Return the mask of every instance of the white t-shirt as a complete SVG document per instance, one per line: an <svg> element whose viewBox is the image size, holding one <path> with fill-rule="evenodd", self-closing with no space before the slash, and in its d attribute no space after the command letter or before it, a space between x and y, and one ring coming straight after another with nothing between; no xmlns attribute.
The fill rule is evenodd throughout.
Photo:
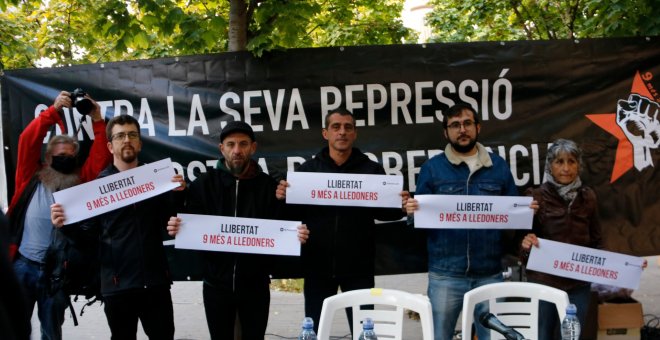
<svg viewBox="0 0 660 340"><path fill-rule="evenodd" d="M478 155L478 152L470 156L459 156L459 158L465 162L468 166L471 174L475 172L477 170L482 167L482 163L481 165Z"/></svg>

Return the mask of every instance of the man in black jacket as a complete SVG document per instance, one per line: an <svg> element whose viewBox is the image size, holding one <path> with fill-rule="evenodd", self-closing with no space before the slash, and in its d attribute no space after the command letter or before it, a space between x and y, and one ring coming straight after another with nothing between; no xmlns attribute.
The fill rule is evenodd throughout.
<svg viewBox="0 0 660 340"><path fill-rule="evenodd" d="M306 245L302 250L302 257L304 280L305 315L313 318L317 330L324 298L337 294L338 288L343 292L374 287L374 249L375 220L395 220L404 217L403 209L329 206L308 205L296 210L310 231L310 237ZM381 165L371 160L358 149L353 147L357 134L355 119L347 109L337 109L327 115L322 134L329 144L312 159L302 164L297 171L309 172L371 174L384 175L385 171ZM285 200L288 183L283 180L278 186L276 194L278 199ZM410 195L404 190L401 194L402 206ZM352 313L347 309L348 324L352 327Z"/></svg>
<svg viewBox="0 0 660 340"><path fill-rule="evenodd" d="M163 245L164 228L169 218L176 209L175 194L162 194L103 214L82 222L82 228L100 234L99 258L100 266L101 291L105 305L104 309L113 339L136 339L137 321L141 321L142 327L150 339L173 339L174 332L173 308L170 290L171 280L169 274L169 268ZM139 122L129 115L122 115L109 120L106 129L109 149L113 156L113 164L102 171L99 177L104 177L135 168L139 166L138 157L142 146ZM51 208L51 221L57 227L62 227L65 221L65 213L60 204L54 204ZM185 187L185 182L182 175L175 175L172 180L181 184L174 191L182 191Z"/></svg>
<svg viewBox="0 0 660 340"><path fill-rule="evenodd" d="M275 198L276 181L261 170L258 164L251 157L255 153L257 145L254 132L248 124L240 121L231 121L221 131L219 149L224 158L217 162L217 167L201 175L191 184L186 201L186 212L196 214L268 219L278 219L283 204ZM270 304L269 277L274 257L267 255L204 251L203 295L206 317L211 338L215 340L234 340L234 328L237 313L241 324L241 335L244 340L263 340L266 330ZM171 217L168 223L168 231L172 237L178 232L181 221L178 217ZM301 243L305 242L308 232L305 226L298 226L298 236Z"/></svg>

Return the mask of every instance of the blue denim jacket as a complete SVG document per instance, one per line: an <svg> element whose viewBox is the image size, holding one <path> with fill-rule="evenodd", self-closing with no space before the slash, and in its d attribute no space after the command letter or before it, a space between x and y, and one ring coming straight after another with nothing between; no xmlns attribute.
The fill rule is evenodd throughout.
<svg viewBox="0 0 660 340"><path fill-rule="evenodd" d="M444 153L433 157L423 164L418 178L416 194L471 195L514 196L519 194L508 165L502 158L495 154L489 153L482 144L477 143L478 153L478 169L471 175L468 165L461 160L453 151L448 144ZM428 262L429 272L442 276L459 276L478 277L492 275L500 271L502 254L501 230L451 229L434 229L427 232Z"/></svg>

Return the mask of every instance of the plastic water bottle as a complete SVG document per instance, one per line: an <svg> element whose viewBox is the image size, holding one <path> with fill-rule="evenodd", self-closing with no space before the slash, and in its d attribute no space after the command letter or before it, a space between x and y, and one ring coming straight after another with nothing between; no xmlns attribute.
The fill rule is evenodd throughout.
<svg viewBox="0 0 660 340"><path fill-rule="evenodd" d="M298 340L317 340L317 337L315 332L314 331L314 323L313 319L309 317L305 317L303 320L302 325L302 329L298 337Z"/></svg>
<svg viewBox="0 0 660 340"><path fill-rule="evenodd" d="M377 340L377 337L375 332L374 331L374 323L372 319L370 318L365 318L362 323L363 329L359 337L359 340Z"/></svg>
<svg viewBox="0 0 660 340"><path fill-rule="evenodd" d="M561 336L562 340L579 340L581 331L580 323L576 315L577 311L577 307L573 304L569 304L566 309L566 316L561 324Z"/></svg>

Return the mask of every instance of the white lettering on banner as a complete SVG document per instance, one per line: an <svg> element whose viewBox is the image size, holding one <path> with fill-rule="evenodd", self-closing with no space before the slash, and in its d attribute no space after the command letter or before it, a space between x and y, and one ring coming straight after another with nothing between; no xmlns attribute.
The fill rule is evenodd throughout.
<svg viewBox="0 0 660 340"><path fill-rule="evenodd" d="M220 96L217 109L220 113L232 116L234 120L244 121L252 125L255 132L270 131L291 131L295 129L309 130L310 128L304 105L306 101L319 101L321 106L320 116L323 126L325 117L329 112L344 105L355 114L357 127L376 126L379 119L388 119L391 125L431 124L437 121L443 121L442 110L436 110L430 115L431 108L439 104L450 106L455 104L454 100L449 98L457 96L461 100L475 107L485 121L492 119L503 120L509 119L513 112L512 102L513 90L511 82L504 77L509 69L504 68L495 81L466 79L456 83L447 80L435 81L426 80L412 83L368 84L349 84L341 88L333 86L323 86L319 88L319 98L308 98L304 101L299 88L283 89L265 89L240 92L225 92ZM190 100L190 107L187 123L183 115L176 115L173 95L166 96L160 104L165 106L167 111L168 136L191 136L195 134L209 135L210 131L207 122L204 103L199 94L193 93ZM98 102L104 117L111 107L113 116L126 114L137 118L146 136L157 136L151 107L154 103L142 97L137 108L128 99L118 99ZM68 131L74 131L81 115L74 109L64 108L64 116ZM90 117L86 117L81 130L93 139ZM35 117L48 106L44 104L35 106ZM231 107L241 106L243 114ZM270 123L268 128L257 122ZM56 133L61 134L61 130L57 126ZM389 112L384 111L389 103ZM77 136L82 139L82 132ZM45 144L50 136L46 136ZM211 108L215 114L215 108Z"/></svg>
<svg viewBox="0 0 660 340"><path fill-rule="evenodd" d="M429 124L438 121L443 121L442 110L435 110L433 116L426 113L434 106L439 104L450 106L455 104L454 100L449 98L458 95L459 99L475 107L485 122L491 119L508 120L513 112L512 100L513 88L511 81L504 77L510 69L504 68L500 72L496 80L485 79L477 80L465 79L457 83L447 80L433 81L427 80L410 83L371 84L350 84L343 87L323 86L319 88L320 98L312 99L320 101L322 126L326 116L330 111L344 105L355 114L357 126L375 126L378 118L388 117L391 125ZM220 112L252 125L255 132L268 131L263 125L254 122L270 122L270 131L290 131L296 128L306 130L310 128L299 88L281 89L246 90L242 93L226 92L221 95L217 106ZM199 94L193 93L191 98L189 116L187 122L177 124L177 118L182 119L175 111L174 96L166 96L163 103L167 109L168 127L167 132L168 136L189 136L199 133L206 136L210 133L204 110L204 106ZM147 98L142 97L137 111L132 102L126 99L118 99L107 101L98 101L103 117L111 107L113 116L126 114L137 118L146 136L156 136L155 124L150 103ZM68 131L75 131L81 115L74 109L64 108L64 118ZM93 140L93 133L90 117L86 117L78 137L81 141L83 131ZM35 117L49 105L40 104L35 107ZM231 107L242 105L243 114ZM43 142L47 143L50 137L50 131ZM389 103L390 112L383 112ZM56 135L63 132L56 126ZM284 107L289 108L284 118ZM187 124L187 129L176 128ZM282 122L286 117L286 123L282 129Z"/></svg>
<svg viewBox="0 0 660 340"><path fill-rule="evenodd" d="M531 249L527 265L527 269L579 280L638 290L642 272L643 258L637 257L601 250L564 243L539 238L539 246Z"/></svg>
<svg viewBox="0 0 660 340"><path fill-rule="evenodd" d="M194 94L192 100L190 112L189 123L187 133L188 136L192 136L194 133L195 127L201 128L203 135L208 135L209 133L208 125L206 119L199 96L198 94Z"/></svg>
<svg viewBox="0 0 660 340"><path fill-rule="evenodd" d="M146 98L141 98L141 102L139 115L137 119L140 125L140 129L147 129L149 136L155 136L155 129L153 117L148 102Z"/></svg>
<svg viewBox="0 0 660 340"><path fill-rule="evenodd" d="M508 162L516 185L523 186L530 184L535 185L541 184L544 179L539 154L539 144L533 144L529 146L513 145L508 149L504 146L495 147L497 153ZM416 191L416 177L419 173L423 162L443 152L437 148L428 150L408 150L403 153L392 151L383 151L379 154L364 152L370 159L382 164L387 175L404 175L404 168L407 174L408 186L407 190L412 192ZM173 162L175 169L190 181L196 179L195 171L203 173L217 165L217 158L201 161L196 160L184 165ZM308 160L299 156L289 156L281 161L285 171L293 171L299 165ZM279 161L274 159L257 158L257 162L261 165L263 171L269 174L268 163ZM519 168L518 163L532 163L532 172L526 171ZM492 151L490 147L486 148Z"/></svg>
<svg viewBox="0 0 660 340"><path fill-rule="evenodd" d="M265 131L263 125L257 125L252 123L254 118L252 116L263 114L261 107L265 106L272 131L279 131L282 120L282 114L284 100L289 96L285 130L289 131L293 130L295 122L299 123L299 127L305 130L309 129L308 121L304 110L303 101L298 88L292 88L290 94L284 89L276 89L275 102L272 101L273 96L272 90L247 91L243 93L243 102L244 117L237 111L229 106L230 103L236 105L241 103L241 98L238 93L230 92L224 93L220 99L220 108L221 112L233 116L234 120L239 120L244 121L252 126L255 132Z"/></svg>

